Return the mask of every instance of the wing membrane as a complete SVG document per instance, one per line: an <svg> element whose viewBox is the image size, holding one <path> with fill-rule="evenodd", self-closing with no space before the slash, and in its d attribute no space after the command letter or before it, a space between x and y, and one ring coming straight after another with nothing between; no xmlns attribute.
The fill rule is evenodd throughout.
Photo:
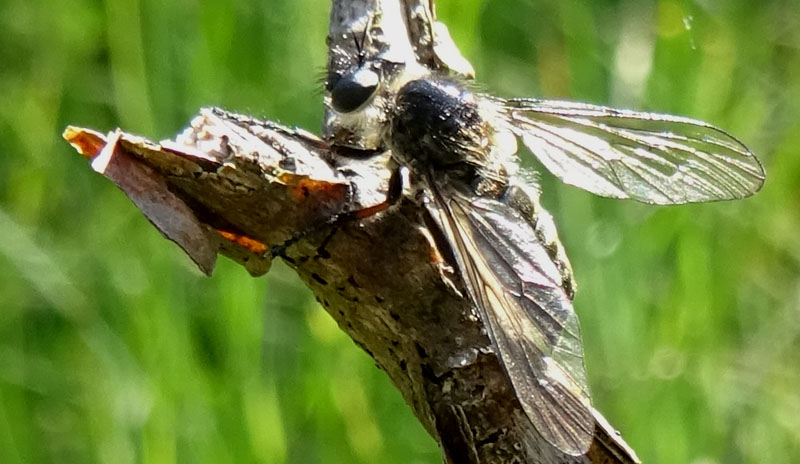
<svg viewBox="0 0 800 464"><path fill-rule="evenodd" d="M501 202L484 198L468 199L451 190L441 196L441 190L449 187L442 185L434 191L435 205L428 208L450 243L468 289L525 413L541 436L561 451L573 455L583 455L591 443L594 425L585 372L578 319L566 294L561 287L561 276L543 246L538 242L531 224L515 210Z"/></svg>
<svg viewBox="0 0 800 464"><path fill-rule="evenodd" d="M760 190L764 180L764 170L757 158L739 141L722 130L700 121L673 116L629 111L578 103L527 99L506 100L507 115L511 128L548 170L565 182L601 196L632 199L650 204L677 204L743 198Z"/></svg>

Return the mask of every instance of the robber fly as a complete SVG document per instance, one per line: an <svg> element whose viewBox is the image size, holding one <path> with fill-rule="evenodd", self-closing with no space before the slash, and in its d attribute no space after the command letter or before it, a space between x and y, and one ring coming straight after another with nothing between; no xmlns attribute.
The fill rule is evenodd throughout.
<svg viewBox="0 0 800 464"><path fill-rule="evenodd" d="M462 79L380 59L369 61L360 58L347 72L328 77L327 102L338 118L345 138L333 142L347 145L347 132L372 134L368 143L379 149L390 149L397 164L408 172L413 191L437 240L467 295L476 308L524 412L536 431L559 451L572 455L585 454L593 438L594 422L585 371L579 322L572 306L574 286L570 265L558 240L551 217L540 206L538 189L521 173L515 156L518 139L561 181L598 195L662 205L744 198L761 189L765 172L756 157L733 136L704 122L674 116L615 109L588 104L534 99L503 99L476 92Z"/></svg>

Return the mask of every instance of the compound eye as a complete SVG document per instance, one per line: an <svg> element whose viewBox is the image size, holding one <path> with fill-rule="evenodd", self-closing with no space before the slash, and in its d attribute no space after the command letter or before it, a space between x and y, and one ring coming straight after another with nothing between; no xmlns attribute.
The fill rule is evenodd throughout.
<svg viewBox="0 0 800 464"><path fill-rule="evenodd" d="M377 72L368 68L360 68L355 71L340 78L333 86L331 93L331 102L334 109L341 113L348 113L356 110L365 104L375 93L379 84L380 78Z"/></svg>

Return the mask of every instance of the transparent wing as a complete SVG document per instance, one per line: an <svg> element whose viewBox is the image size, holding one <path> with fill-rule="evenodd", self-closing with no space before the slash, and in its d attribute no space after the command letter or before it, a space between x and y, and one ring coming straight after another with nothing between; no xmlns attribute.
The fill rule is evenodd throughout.
<svg viewBox="0 0 800 464"><path fill-rule="evenodd" d="M546 168L563 181L601 196L632 199L650 204L677 204L742 198L757 192L764 182L764 171L759 161L747 147L726 132L700 121L667 115L636 112L578 103L527 99L512 99L505 102L506 114L511 129L543 164Z"/></svg>
<svg viewBox="0 0 800 464"><path fill-rule="evenodd" d="M586 379L578 317L561 285L561 276L545 249L537 239L531 224L515 210L502 202L484 198L467 199L443 183L434 189L435 201L427 207L449 243L468 289L525 413L537 431L544 439L563 452L572 455L582 455L588 450L593 434L594 422Z"/></svg>

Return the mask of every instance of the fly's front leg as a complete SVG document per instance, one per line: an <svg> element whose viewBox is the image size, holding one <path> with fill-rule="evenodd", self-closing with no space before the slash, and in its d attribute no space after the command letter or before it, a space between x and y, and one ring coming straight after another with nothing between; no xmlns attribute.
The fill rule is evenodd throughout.
<svg viewBox="0 0 800 464"><path fill-rule="evenodd" d="M335 227L354 220L359 220L367 218L386 210L390 207L397 203L402 196L404 188L408 183L408 178L407 169L403 167L397 167L392 172L389 181L386 199L382 202L365 208L338 213L318 223L299 232L281 244L272 247L270 253L273 258L283 256L286 249L298 241L312 233L324 227Z"/></svg>

